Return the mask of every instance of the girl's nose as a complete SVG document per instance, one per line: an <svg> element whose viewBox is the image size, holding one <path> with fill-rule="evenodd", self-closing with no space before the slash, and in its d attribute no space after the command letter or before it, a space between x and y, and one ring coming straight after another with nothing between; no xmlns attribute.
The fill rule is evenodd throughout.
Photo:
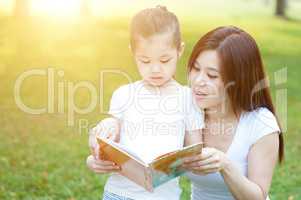
<svg viewBox="0 0 301 200"><path fill-rule="evenodd" d="M161 71L161 69L160 65L156 64L154 64L151 68L151 72L153 73L157 73Z"/></svg>

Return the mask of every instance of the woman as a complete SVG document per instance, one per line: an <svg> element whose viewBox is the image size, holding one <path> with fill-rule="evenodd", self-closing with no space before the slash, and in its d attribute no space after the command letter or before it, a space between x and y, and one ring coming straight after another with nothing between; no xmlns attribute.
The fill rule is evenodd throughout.
<svg viewBox="0 0 301 200"><path fill-rule="evenodd" d="M192 200L222 200L226 199L251 200L263 200L267 198L272 179L274 167L278 161L283 161L284 151L283 137L275 115L275 111L266 79L260 54L255 41L249 34L238 28L230 26L218 28L208 33L199 40L195 46L189 61L188 70L194 97L199 107L205 110L206 127L204 131L204 142L205 146L201 154L185 159L183 166L190 171L187 175L192 182Z"/></svg>

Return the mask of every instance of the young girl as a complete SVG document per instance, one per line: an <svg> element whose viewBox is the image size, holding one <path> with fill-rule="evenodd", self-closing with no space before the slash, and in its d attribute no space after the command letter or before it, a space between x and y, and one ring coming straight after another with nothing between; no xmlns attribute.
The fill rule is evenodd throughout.
<svg viewBox="0 0 301 200"><path fill-rule="evenodd" d="M114 118L107 119L102 123L103 127L116 128L112 131L99 130L99 126L94 129L90 137L90 145L93 151L95 151L95 134L103 134L107 132L113 133L112 136L120 136L119 142L134 151L143 161L148 162L161 155L181 148L186 144L190 144L201 140L201 130L204 125L202 114L193 103L190 89L181 85L173 79L176 71L176 66L178 61L184 50L184 45L181 41L181 35L178 21L176 16L163 7L157 7L144 10L140 12L132 19L131 28L131 49L142 80L120 87L114 92L111 100L109 113ZM175 200L180 198L181 191L178 184L178 179L172 180L155 189L153 193L148 192L143 188L117 173L113 173L108 180L105 186L103 199L170 199ZM118 172L119 168L113 162L99 160L94 156L89 156L87 160L88 166L94 171L98 173L103 173Z"/></svg>

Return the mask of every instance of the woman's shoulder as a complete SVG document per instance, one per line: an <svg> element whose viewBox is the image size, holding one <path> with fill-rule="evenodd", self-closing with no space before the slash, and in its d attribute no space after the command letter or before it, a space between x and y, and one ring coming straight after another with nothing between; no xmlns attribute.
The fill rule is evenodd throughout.
<svg viewBox="0 0 301 200"><path fill-rule="evenodd" d="M242 113L242 119L245 121L247 121L252 124L260 125L265 126L263 125L270 126L278 126L277 118L276 117L268 108L264 107L260 107L254 110Z"/></svg>
<svg viewBox="0 0 301 200"><path fill-rule="evenodd" d="M279 134L280 132L280 128L276 117L268 108L264 107L260 107L252 111L246 112L242 114L240 122L242 126L244 129L248 134L244 134L250 139L251 139L252 143L256 143L259 139L266 135L278 132Z"/></svg>

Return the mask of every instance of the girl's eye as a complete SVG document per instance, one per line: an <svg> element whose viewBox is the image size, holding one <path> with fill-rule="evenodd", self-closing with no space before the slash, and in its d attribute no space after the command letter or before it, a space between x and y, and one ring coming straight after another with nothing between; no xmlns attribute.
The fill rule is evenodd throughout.
<svg viewBox="0 0 301 200"><path fill-rule="evenodd" d="M144 60L140 60L141 62L145 64L149 64L150 62L151 61Z"/></svg>
<svg viewBox="0 0 301 200"><path fill-rule="evenodd" d="M166 60L161 60L161 63L167 63L172 59L168 59Z"/></svg>

